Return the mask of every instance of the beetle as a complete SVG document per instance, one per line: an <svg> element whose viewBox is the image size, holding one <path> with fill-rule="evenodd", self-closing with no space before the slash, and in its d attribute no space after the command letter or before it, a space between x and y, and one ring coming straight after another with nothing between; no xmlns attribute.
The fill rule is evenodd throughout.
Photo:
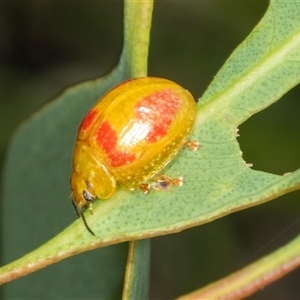
<svg viewBox="0 0 300 300"><path fill-rule="evenodd" d="M128 80L118 85L104 95L87 114L79 126L77 140L75 146L73 158L73 171L70 182L72 191L72 201L78 217L82 217L84 223L89 232L95 235L86 222L83 212L86 208L93 212L92 204L95 199L109 199L115 192L118 185L130 190L140 187L145 194L151 189L151 185L146 182L152 178L157 183L152 186L155 189L167 189L174 184L180 186L183 182L183 178L172 179L165 175L157 175L176 155L186 143L191 150L195 150L199 147L197 142L188 142L188 138L193 128L196 116L196 103L192 95L185 89L179 85L169 80L155 77L142 77Z"/></svg>

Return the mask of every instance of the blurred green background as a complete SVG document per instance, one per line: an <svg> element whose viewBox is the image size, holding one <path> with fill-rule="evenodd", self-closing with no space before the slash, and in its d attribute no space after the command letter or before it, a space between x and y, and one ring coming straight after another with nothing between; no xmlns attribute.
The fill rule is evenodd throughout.
<svg viewBox="0 0 300 300"><path fill-rule="evenodd" d="M123 2L71 2L35 2L0 2L0 166L2 166L7 143L19 124L68 86L104 75L117 64L122 45L123 15ZM300 217L299 192L294 192L264 205L239 212L200 227L187 230L178 234L154 238L152 242L152 259L150 299L171 299L218 279L244 266L284 244L298 234L300 227ZM155 1L149 60L149 75L165 77L177 82L191 91L195 98L199 98L232 51L243 41L262 17L268 5L268 1L206 1ZM300 90L297 86L273 106L256 115L240 126L239 141L246 161L252 163L254 169L280 174L300 168L300 141L299 137L300 113ZM249 299L289 299L299 297L299 281L300 271L295 271L283 279L253 295ZM67 217L70 224L74 216L70 205L70 213ZM10 243L18 237L12 235ZM91 295L87 294L85 299L92 299ZM88 275L81 274L86 280ZM20 298L23 292L19 290Z"/></svg>

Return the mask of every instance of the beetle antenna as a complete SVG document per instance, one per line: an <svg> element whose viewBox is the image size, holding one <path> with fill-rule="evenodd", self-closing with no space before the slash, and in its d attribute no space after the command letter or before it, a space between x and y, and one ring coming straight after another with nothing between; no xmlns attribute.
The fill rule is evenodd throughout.
<svg viewBox="0 0 300 300"><path fill-rule="evenodd" d="M81 218L87 230L94 236L96 235L94 233L88 225L82 210L81 210L75 202L73 198L71 200L77 216L79 218Z"/></svg>

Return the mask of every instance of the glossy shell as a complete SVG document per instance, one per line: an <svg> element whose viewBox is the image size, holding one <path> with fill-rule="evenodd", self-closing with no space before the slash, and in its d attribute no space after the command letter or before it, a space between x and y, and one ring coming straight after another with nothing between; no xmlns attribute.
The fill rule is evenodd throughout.
<svg viewBox="0 0 300 300"><path fill-rule="evenodd" d="M130 80L120 84L104 95L88 113L79 127L77 141L75 148L73 162L73 173L71 179L71 185L75 201L79 208L87 207L90 201L96 198L103 199L109 198L116 190L117 184L131 190L136 188L156 174L176 155L186 142L193 127L196 113L196 104L191 94L185 89L173 82L162 78L147 77Z"/></svg>

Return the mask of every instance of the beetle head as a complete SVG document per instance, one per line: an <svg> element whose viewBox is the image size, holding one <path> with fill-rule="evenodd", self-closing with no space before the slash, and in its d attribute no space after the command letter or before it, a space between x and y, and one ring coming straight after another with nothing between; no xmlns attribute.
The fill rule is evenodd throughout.
<svg viewBox="0 0 300 300"><path fill-rule="evenodd" d="M91 213L93 212L92 204L95 199L107 199L116 191L116 181L99 157L93 152L89 145L83 142L77 142L75 146L73 161L73 172L70 181L72 192L72 201L76 211L77 215L82 217L87 228L92 234L92 232L87 225L84 217L83 212L88 208Z"/></svg>

